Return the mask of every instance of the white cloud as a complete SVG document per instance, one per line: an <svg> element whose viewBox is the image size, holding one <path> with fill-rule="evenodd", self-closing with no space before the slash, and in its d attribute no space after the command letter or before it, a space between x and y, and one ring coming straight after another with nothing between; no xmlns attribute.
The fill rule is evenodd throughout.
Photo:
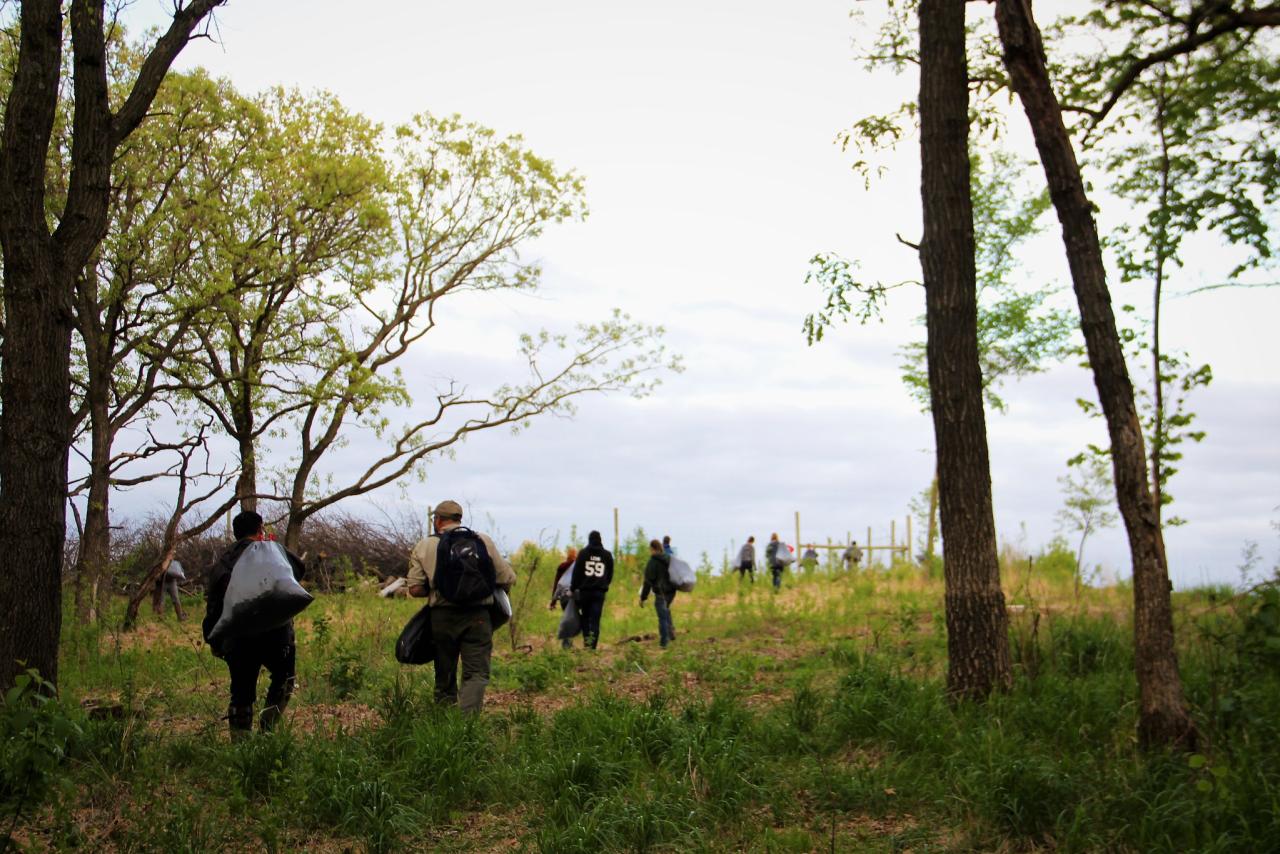
<svg viewBox="0 0 1280 854"><path fill-rule="evenodd" d="M855 119L911 95L912 82L866 73L854 59L847 1L608 4L595 2L447 4L366 0L358 14L335 0L231 3L218 13L221 45L194 44L182 55L251 89L278 83L333 90L351 106L390 124L418 111L452 112L526 137L534 150L586 175L592 213L585 223L552 228L531 250L547 269L541 295L484 295L458 303L431 348L415 355L412 377L464 376L483 389L507 377L520 363L502 356L520 331L598 318L615 305L668 328L670 345L686 357L688 372L669 379L652 401L584 400L579 419L543 421L515 439L505 432L476 436L409 493L418 506L452 495L489 514L513 540L550 528L608 528L617 505L626 531L638 524L713 556L748 533L789 532L800 509L806 537L839 537L874 526L879 540L931 477L932 428L898 380L898 346L919 336L920 293L915 288L896 293L885 323L834 329L819 347L806 348L799 328L804 315L819 306L816 288L802 284L811 254L832 249L857 260L868 279L918 278L918 264L893 235L919 236L918 171L911 142L904 143L886 179L867 191L832 138ZM1280 388L1270 353L1280 289L1184 297L1167 303L1165 341L1214 364L1218 379L1193 405L1210 437L1191 449L1172 488L1191 525L1168 533L1171 564L1179 583L1231 578L1242 540L1261 539L1274 556L1275 539L1267 525L1280 501L1280 461L1271 438L1280 424ZM1082 418L1072 400L1092 393L1085 373L1067 366L1007 389L1010 413L989 416L997 520L1004 537L1016 538L1023 521L1033 546L1052 536L1064 459L1104 435L1100 423ZM1025 258L1028 278L1066 282L1053 218ZM1124 572L1124 536L1116 530L1096 538L1092 558ZM375 452L364 437L353 437L346 460ZM1020 116L1012 114L1009 138L1026 143ZM1196 261L1211 277L1213 249Z"/></svg>

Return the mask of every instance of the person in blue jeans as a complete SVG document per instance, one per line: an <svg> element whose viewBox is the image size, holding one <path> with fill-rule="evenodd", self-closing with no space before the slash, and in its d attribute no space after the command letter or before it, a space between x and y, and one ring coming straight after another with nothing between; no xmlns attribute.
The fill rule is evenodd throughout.
<svg viewBox="0 0 1280 854"><path fill-rule="evenodd" d="M652 540L650 544L651 555L644 572L644 581L640 597L640 603L643 607L651 590L654 594L656 611L658 619L660 646L666 648L675 638L674 626L670 610L670 606L675 594L675 588L669 577L670 555L665 553L662 541Z"/></svg>

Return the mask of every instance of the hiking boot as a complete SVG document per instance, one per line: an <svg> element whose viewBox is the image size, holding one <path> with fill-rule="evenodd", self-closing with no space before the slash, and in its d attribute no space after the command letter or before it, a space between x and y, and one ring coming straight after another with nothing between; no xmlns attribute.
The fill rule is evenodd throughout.
<svg viewBox="0 0 1280 854"><path fill-rule="evenodd" d="M253 718L253 706L229 706L226 718L228 722L230 739L233 743L241 741L251 733Z"/></svg>

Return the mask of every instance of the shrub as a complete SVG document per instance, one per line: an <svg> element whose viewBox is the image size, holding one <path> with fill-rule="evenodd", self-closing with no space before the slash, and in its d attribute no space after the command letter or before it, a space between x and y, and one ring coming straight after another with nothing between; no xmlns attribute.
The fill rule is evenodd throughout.
<svg viewBox="0 0 1280 854"><path fill-rule="evenodd" d="M52 791L67 785L65 760L83 734L83 724L78 712L67 708L56 698L54 686L42 679L38 671L32 669L17 677L14 685L3 695L3 705L0 709L0 803L8 805L14 818L36 805Z"/></svg>

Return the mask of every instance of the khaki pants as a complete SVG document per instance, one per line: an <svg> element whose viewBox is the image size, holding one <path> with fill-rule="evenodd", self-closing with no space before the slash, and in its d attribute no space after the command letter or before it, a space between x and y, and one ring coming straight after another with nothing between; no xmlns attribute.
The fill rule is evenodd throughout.
<svg viewBox="0 0 1280 854"><path fill-rule="evenodd" d="M478 713L482 706L486 687L489 680L492 648L492 624L488 606L468 607L437 606L432 608L432 633L436 648L435 665L435 699L437 703L459 706L463 712ZM460 694L457 681L457 670L459 657L462 663L462 684Z"/></svg>

